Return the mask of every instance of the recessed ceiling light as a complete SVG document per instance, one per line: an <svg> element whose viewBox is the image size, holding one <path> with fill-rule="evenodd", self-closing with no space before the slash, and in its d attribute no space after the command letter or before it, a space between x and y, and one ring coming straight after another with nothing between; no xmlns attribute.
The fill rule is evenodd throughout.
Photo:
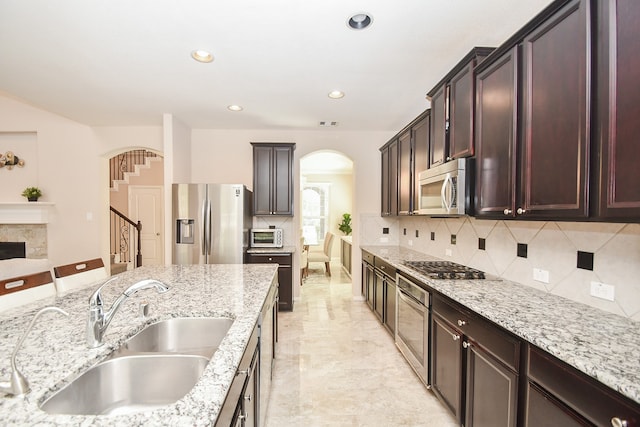
<svg viewBox="0 0 640 427"><path fill-rule="evenodd" d="M332 91L328 94L329 99L330 98L335 99L339 99L344 97L345 95L342 91L336 90Z"/></svg>
<svg viewBox="0 0 640 427"><path fill-rule="evenodd" d="M238 112L243 110L243 107L239 105L230 105L226 108L231 111Z"/></svg>
<svg viewBox="0 0 640 427"><path fill-rule="evenodd" d="M369 26L372 22L372 17L365 13L358 13L351 16L347 22L347 25L351 28L357 30L363 29Z"/></svg>
<svg viewBox="0 0 640 427"><path fill-rule="evenodd" d="M203 50L195 50L191 52L191 55L193 59L199 62L205 63L209 63L213 61L213 57L211 53L207 51Z"/></svg>

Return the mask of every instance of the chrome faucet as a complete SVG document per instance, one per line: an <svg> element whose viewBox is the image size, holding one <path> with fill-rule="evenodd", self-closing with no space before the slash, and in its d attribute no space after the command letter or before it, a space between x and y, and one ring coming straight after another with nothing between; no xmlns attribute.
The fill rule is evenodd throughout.
<svg viewBox="0 0 640 427"><path fill-rule="evenodd" d="M36 314L19 340L11 356L11 376L9 381L0 382L0 395L17 396L25 394L29 392L30 388L27 380L24 376L18 369L16 365L16 356L18 351L21 347L25 339L33 327L37 318L46 311L55 311L68 316L67 312L57 307L45 307L36 313Z"/></svg>
<svg viewBox="0 0 640 427"><path fill-rule="evenodd" d="M139 291L144 289L155 288L158 293L163 293L169 290L168 286L157 280L151 279L143 280L132 285L123 292L115 301L108 311L104 312L101 292L103 287L117 278L111 278L102 285L93 293L89 299L89 310L86 331L87 343L89 347L94 348L101 346L103 344L102 340L103 336L115 313L124 300Z"/></svg>

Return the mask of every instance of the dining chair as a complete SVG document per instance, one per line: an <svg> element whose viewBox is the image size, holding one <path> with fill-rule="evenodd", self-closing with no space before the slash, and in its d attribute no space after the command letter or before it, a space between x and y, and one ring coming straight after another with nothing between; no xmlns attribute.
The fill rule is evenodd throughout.
<svg viewBox="0 0 640 427"><path fill-rule="evenodd" d="M0 280L0 312L13 308L41 299L49 297L55 297L56 293L56 289L50 271L44 271L35 273Z"/></svg>
<svg viewBox="0 0 640 427"><path fill-rule="evenodd" d="M301 237L300 241L301 245L300 247L301 251L300 260L300 283L302 286L303 279L308 276L308 253L309 255L308 245L305 244L305 238Z"/></svg>
<svg viewBox="0 0 640 427"><path fill-rule="evenodd" d="M324 241L323 252L309 252L308 257L308 262L324 262L325 264L326 273L331 277L330 265L331 259L331 255L333 244L334 234L330 232L327 232Z"/></svg>
<svg viewBox="0 0 640 427"><path fill-rule="evenodd" d="M55 283L56 290L59 295L69 291L78 289L95 283L108 277L108 274L101 258L96 258L90 260L54 267Z"/></svg>

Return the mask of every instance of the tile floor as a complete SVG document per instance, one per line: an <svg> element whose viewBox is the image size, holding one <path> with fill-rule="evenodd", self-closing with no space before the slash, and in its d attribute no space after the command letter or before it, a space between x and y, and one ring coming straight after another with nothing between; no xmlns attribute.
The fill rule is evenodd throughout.
<svg viewBox="0 0 640 427"><path fill-rule="evenodd" d="M350 280L341 270L339 264L331 264L333 277L324 276L322 264L312 264L316 269L311 271L301 290L301 298L294 303L294 312L279 312L279 340L270 400L266 422L266 427L307 426L456 426L455 421L437 400L434 395L423 386L396 348L393 339L380 323L365 303L353 300Z"/></svg>

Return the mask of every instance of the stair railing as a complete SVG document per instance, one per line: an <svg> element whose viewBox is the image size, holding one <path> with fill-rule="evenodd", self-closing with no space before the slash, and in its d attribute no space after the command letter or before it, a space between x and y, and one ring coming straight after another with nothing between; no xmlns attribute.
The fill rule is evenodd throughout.
<svg viewBox="0 0 640 427"><path fill-rule="evenodd" d="M120 261L130 263L132 260L132 255L135 251L135 268L142 266L141 241L141 236L142 225L140 221L135 222L110 205L111 216L110 214L110 231L111 253L120 253Z"/></svg>

